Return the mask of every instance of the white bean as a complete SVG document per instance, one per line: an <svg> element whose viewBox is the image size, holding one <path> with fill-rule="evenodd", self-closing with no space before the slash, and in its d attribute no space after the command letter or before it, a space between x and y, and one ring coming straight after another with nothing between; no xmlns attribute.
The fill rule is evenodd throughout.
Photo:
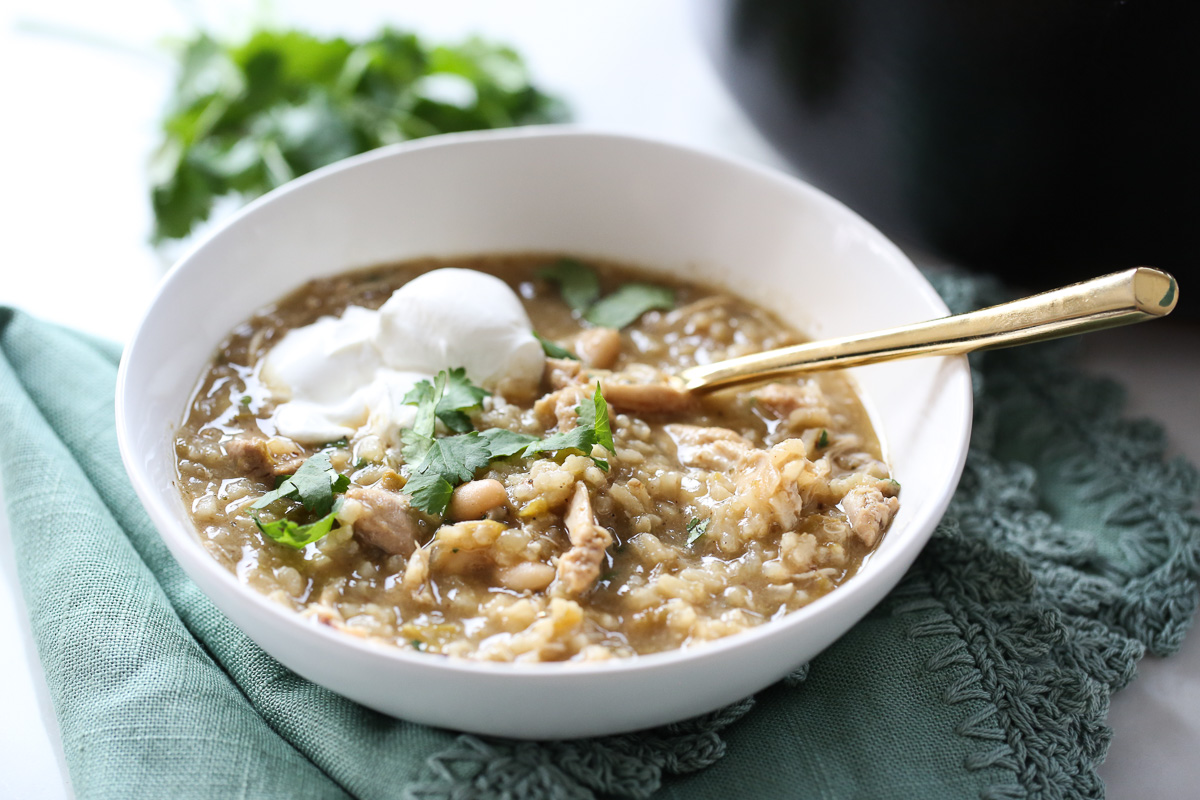
<svg viewBox="0 0 1200 800"><path fill-rule="evenodd" d="M484 517L488 511L506 505L508 501L506 490L500 481L492 479L470 481L461 485L454 490L447 509L447 515L451 520L462 521L480 519Z"/></svg>

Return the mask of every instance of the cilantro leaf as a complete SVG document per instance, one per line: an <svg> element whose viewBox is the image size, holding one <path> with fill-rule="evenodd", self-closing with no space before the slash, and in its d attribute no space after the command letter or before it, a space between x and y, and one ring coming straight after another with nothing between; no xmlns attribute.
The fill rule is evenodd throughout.
<svg viewBox="0 0 1200 800"><path fill-rule="evenodd" d="M312 523L303 525L286 518L267 523L262 522L257 516L253 517L256 525L266 536L279 543L296 549L300 549L321 539L333 529L337 514L340 510L343 502L343 498L338 498L329 513Z"/></svg>
<svg viewBox="0 0 1200 800"><path fill-rule="evenodd" d="M574 312L582 314L596 301L600 294L600 285L598 276L592 268L574 259L563 258L550 267L540 270L537 276L557 284L564 300Z"/></svg>
<svg viewBox="0 0 1200 800"><path fill-rule="evenodd" d="M827 429L822 429L816 444L818 448L827 448L829 444L829 438Z"/></svg>
<svg viewBox="0 0 1200 800"><path fill-rule="evenodd" d="M442 514L447 507L455 486L441 474L431 471L411 475L405 485L404 490L410 497L412 505L417 508L432 514Z"/></svg>
<svg viewBox="0 0 1200 800"><path fill-rule="evenodd" d="M267 536L277 542L298 549L322 538L332 530L344 499L335 495L346 491L350 484L349 478L336 472L332 467L329 451L322 451L305 460L293 475L283 478L274 490L267 493L250 506L250 510L259 510L280 499L290 499L299 502L306 510L320 517L315 522L302 525L286 517L265 524L257 515L250 514L257 527Z"/></svg>
<svg viewBox="0 0 1200 800"><path fill-rule="evenodd" d="M620 329L632 324L645 312L655 309L667 310L675 307L675 292L669 288L652 284L640 283L626 283L607 296L600 298L600 284L598 275L592 268L574 259L565 258L538 272L538 276L557 284L564 300L573 311L596 326ZM562 348L542 338L535 333L548 356L575 358Z"/></svg>
<svg viewBox="0 0 1200 800"><path fill-rule="evenodd" d="M436 376L433 384L422 382L404 400L418 404L418 414L415 426L402 432L402 452L408 466L405 489L414 507L432 514L444 514L454 487L473 478L476 471L487 466L494 459L565 450L578 450L590 455L593 446L599 444L610 450L615 449L607 407L598 383L594 396L582 399L575 409L580 422L574 430L557 433L543 439L502 428L493 428L481 433L474 431L438 438L433 437L434 411L448 395L447 387L451 381L457 382L453 403L478 401L464 377L443 371ZM606 471L609 464L602 459L593 459Z"/></svg>
<svg viewBox="0 0 1200 800"><path fill-rule="evenodd" d="M538 441L538 437L502 428L493 428L480 433L480 437L484 440L489 450L492 459L511 457L523 451L532 443Z"/></svg>
<svg viewBox="0 0 1200 800"><path fill-rule="evenodd" d="M285 498L297 500L310 512L322 516L329 514L334 504L334 494L345 491L349 484L349 478L339 474L332 468L329 452L323 451L308 458L298 469L295 474L284 479L275 490L267 493L249 507L255 510L262 509L274 501Z"/></svg>
<svg viewBox="0 0 1200 800"><path fill-rule="evenodd" d="M592 397L583 399L577 409L577 413L581 420L590 419L596 442L611 452L615 452L615 447L606 402L602 394L600 384L596 383L596 391Z"/></svg>
<svg viewBox="0 0 1200 800"><path fill-rule="evenodd" d="M433 384L422 380L404 396L403 402L418 406L418 424L413 428L423 435L432 436L430 413L444 423L450 430L461 433L473 430L473 425L464 411L479 407L485 397L490 396L487 391L473 384L466 376L465 369L460 367L438 373Z"/></svg>
<svg viewBox="0 0 1200 800"><path fill-rule="evenodd" d="M414 429L403 429L401 433L401 451L407 465L416 465L421 463L432 446L435 440L432 436L425 436L419 433Z"/></svg>
<svg viewBox="0 0 1200 800"><path fill-rule="evenodd" d="M432 471L458 483L473 479L475 471L489 464L491 454L487 444L477 432L470 433L436 439L418 468L414 472L420 474Z"/></svg>
<svg viewBox="0 0 1200 800"><path fill-rule="evenodd" d="M611 452L615 449L606 402L598 382L593 396L583 398L576 408L578 425L570 431L561 431L529 445L524 452L525 457L539 453L575 449L589 455L593 445L599 444ZM599 467L607 471L608 463L602 459L594 459Z"/></svg>
<svg viewBox="0 0 1200 800"><path fill-rule="evenodd" d="M155 241L184 237L209 216L218 198L233 196L246 201L302 174L342 158L387 144L441 133L559 121L566 119L563 106L533 85L518 54L510 48L473 38L457 45L434 46L409 33L386 28L371 39L320 38L298 31L257 31L242 43L221 42L202 32L180 47L178 79L162 125L163 140L151 166L151 197L155 218Z"/></svg>
<svg viewBox="0 0 1200 800"><path fill-rule="evenodd" d="M411 430L417 435L427 438L432 438L436 427L436 409L444 393L448 375L444 370L437 374L432 384L428 381L420 381L404 396L402 403L413 405L417 405L417 414Z"/></svg>
<svg viewBox="0 0 1200 800"><path fill-rule="evenodd" d="M552 358L568 359L577 361L580 359L575 354L552 341L543 337L535 331L532 333L542 346L545 355Z"/></svg>
<svg viewBox="0 0 1200 800"><path fill-rule="evenodd" d="M439 371L433 382L421 381L404 397L404 402L417 405L417 414L413 427L401 432L402 452L408 466L405 490L411 497L414 506L429 513L440 514L444 512L454 486L473 478L474 472L489 463L492 456L487 440L474 431L463 410L479 406L487 392L472 384L466 377L464 368ZM459 431L460 435L434 439L435 419L440 419L452 430Z"/></svg>
<svg viewBox="0 0 1200 800"><path fill-rule="evenodd" d="M592 305L583 315L586 320L597 326L619 329L633 323L645 312L655 309L667 310L675 307L675 296L673 290L666 287L642 283L628 283Z"/></svg>
<svg viewBox="0 0 1200 800"><path fill-rule="evenodd" d="M710 523L710 519L700 520L696 518L692 518L686 525L686 530L689 535L686 543L689 546L695 543L699 538L705 534Z"/></svg>
<svg viewBox="0 0 1200 800"><path fill-rule="evenodd" d="M449 371L444 394L437 404L435 414L450 429L459 433L470 431L474 429L470 420L463 411L480 407L483 399L489 396L489 392L475 385L466 377L465 368L460 367Z"/></svg>
<svg viewBox="0 0 1200 800"><path fill-rule="evenodd" d="M491 461L491 453L487 443L476 431L464 434L434 439L417 465L411 469L404 490L411 495L414 506L429 513L436 514L444 513L454 486L472 479L476 470L486 466Z"/></svg>

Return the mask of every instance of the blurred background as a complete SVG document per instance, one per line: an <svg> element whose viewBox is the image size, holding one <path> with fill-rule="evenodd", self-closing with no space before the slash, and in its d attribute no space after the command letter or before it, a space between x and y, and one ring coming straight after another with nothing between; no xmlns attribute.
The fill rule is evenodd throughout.
<svg viewBox="0 0 1200 800"><path fill-rule="evenodd" d="M176 84L179 45L203 29L219 40L241 41L256 27L297 28L322 37L374 38L385 25L419 34L423 41L456 43L475 33L517 49L536 88L562 100L578 125L667 139L776 167L809 178L894 236L921 263L953 263L993 272L1016 284L1047 285L1140 263L1176 270L1181 282L1180 316L1197 315L1189 291L1200 278L1190 223L1197 214L1197 116L1189 113L1200 88L1195 42L1200 4L1082 0L956 3L927 0L621 0L589 4L534 0L462 0L253 3L147 0L13 0L0 7L0 303L117 341L127 340L171 260L188 247L189 238L152 244L151 161L161 150L161 124ZM1114 699L1112 750L1103 771L1111 797L1192 797L1200 771L1192 753L1200 733L1200 639L1194 634L1179 657L1143 663L1141 678ZM0 798L70 798L55 722L28 629L4 519L0 519L0 679ZM1166 424L1170 452L1200 464L1200 329L1194 321L1172 320L1090 336L1081 353L1087 368L1111 375L1129 389L1131 414L1152 416ZM190 234L197 236L238 205L227 198Z"/></svg>

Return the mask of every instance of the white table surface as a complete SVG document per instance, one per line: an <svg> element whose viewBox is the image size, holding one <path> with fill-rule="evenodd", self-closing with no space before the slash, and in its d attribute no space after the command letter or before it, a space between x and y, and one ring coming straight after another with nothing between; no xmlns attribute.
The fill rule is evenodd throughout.
<svg viewBox="0 0 1200 800"><path fill-rule="evenodd" d="M249 9L263 4L153 0L18 0L0 8L0 160L0 302L116 340L128 339L163 270L163 259L146 244L151 225L144 172L160 109L171 84L171 62L155 54L164 38L185 33L197 21L217 32L237 32L254 22ZM578 122L606 129L645 134L784 166L729 98L703 56L688 0L617 0L588 4L543 0L442 0L418 2L281 2L275 21L325 32L367 36L385 22L443 40L478 32L516 44L541 84L569 99ZM1172 659L1143 661L1137 681L1114 699L1110 719L1115 736L1103 770L1111 798L1193 798L1200 778L1200 634ZM54 717L17 582L7 521L0 512L0 731L0 798L72 798ZM1130 389L1130 415L1154 417L1166 426L1171 452L1200 464L1200 325L1169 319L1154 325L1097 334L1089 339L1084 361L1090 369L1116 377Z"/></svg>

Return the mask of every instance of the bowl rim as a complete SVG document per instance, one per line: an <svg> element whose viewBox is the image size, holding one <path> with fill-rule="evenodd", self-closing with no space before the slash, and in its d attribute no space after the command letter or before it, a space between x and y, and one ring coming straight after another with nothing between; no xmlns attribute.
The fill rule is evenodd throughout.
<svg viewBox="0 0 1200 800"><path fill-rule="evenodd" d="M520 139L589 139L672 151L749 172L766 181L805 195L807 200L853 219L875 246L883 248L900 271L907 272L914 288L937 308L950 312L936 291L899 247L847 205L800 179L745 158L642 135L566 124L444 134L390 145L344 159L294 179L251 202L210 229L188 248L161 280L123 352L118 370L115 399L117 437L122 460L140 501L169 549L186 573L196 568L223 585L230 595L273 617L295 636L316 638L358 652L364 657L398 662L407 667L522 681L534 677L593 676L676 668L777 636L853 601L858 594L870 592L872 582L855 575L834 590L799 609L732 635L671 650L596 661L536 662L491 662L419 652L356 637L310 621L241 582L205 551L195 528L172 511L153 488L133 447L128 405L130 364L137 358L154 310L182 273L215 238L261 208L326 177L379 160L396 158L412 152ZM957 392L962 422L958 449L950 466L952 477L926 505L921 515L906 522L912 536L893 552L870 554L870 574L882 573L886 567L907 558L910 563L923 549L950 502L965 464L970 439L973 400L966 356L937 356L950 370L945 390Z"/></svg>

